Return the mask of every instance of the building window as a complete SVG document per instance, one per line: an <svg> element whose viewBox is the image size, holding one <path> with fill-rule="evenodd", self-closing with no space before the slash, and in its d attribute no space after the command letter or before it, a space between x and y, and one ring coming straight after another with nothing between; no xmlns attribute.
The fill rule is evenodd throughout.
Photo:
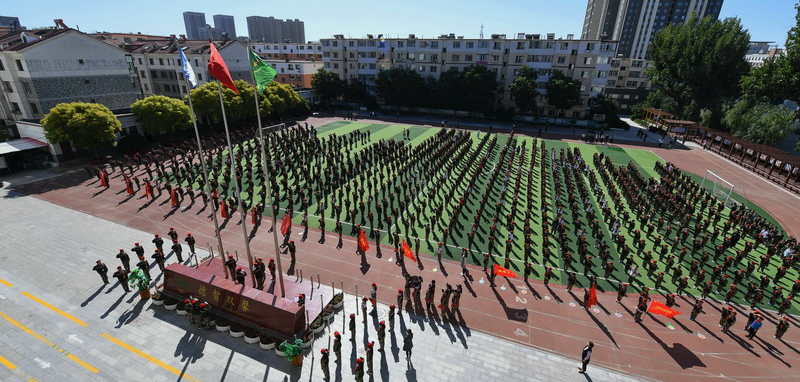
<svg viewBox="0 0 800 382"><path fill-rule="evenodd" d="M420 66L419 65L418 70L421 72L425 72L425 66Z"/></svg>
<svg viewBox="0 0 800 382"><path fill-rule="evenodd" d="M639 71L630 71L629 73L629 77L634 78L640 78L641 72Z"/></svg>
<svg viewBox="0 0 800 382"><path fill-rule="evenodd" d="M455 41L457 42L453 42L452 45L453 48L461 48L461 42L459 41Z"/></svg>
<svg viewBox="0 0 800 382"><path fill-rule="evenodd" d="M141 65L142 65L142 58L138 58L138 64Z"/></svg>
<svg viewBox="0 0 800 382"><path fill-rule="evenodd" d="M593 43L587 43L586 45L586 49L587 51L591 51L594 50L595 46L595 44Z"/></svg>
<svg viewBox="0 0 800 382"><path fill-rule="evenodd" d="M18 71L24 71L24 69L23 64L21 60L15 60Z"/></svg>
<svg viewBox="0 0 800 382"><path fill-rule="evenodd" d="M25 93L31 93L32 91L31 83L27 81L22 81L23 88Z"/></svg>
<svg viewBox="0 0 800 382"><path fill-rule="evenodd" d="M522 63L523 56L517 56L516 55L514 63L515 62L516 63Z"/></svg>
<svg viewBox="0 0 800 382"><path fill-rule="evenodd" d="M404 47L404 41L397 41L397 47L402 48Z"/></svg>
<svg viewBox="0 0 800 382"><path fill-rule="evenodd" d="M452 61L457 62L460 60L460 56L456 54L455 54L453 55L452 56Z"/></svg>
<svg viewBox="0 0 800 382"><path fill-rule="evenodd" d="M202 77L202 73L197 73L197 79L198 81L202 81L203 80Z"/></svg>
<svg viewBox="0 0 800 382"><path fill-rule="evenodd" d="M30 106L33 114L39 114L39 111L37 105L34 103L30 103Z"/></svg>
<svg viewBox="0 0 800 382"><path fill-rule="evenodd" d="M493 47L494 50L500 50L501 48L501 43L499 42L494 42Z"/></svg>
<svg viewBox="0 0 800 382"><path fill-rule="evenodd" d="M438 49L439 47L439 42L437 41L432 41L430 47L434 49Z"/></svg>
<svg viewBox="0 0 800 382"><path fill-rule="evenodd" d="M159 58L159 65L164 65L164 61L163 58Z"/></svg>
<svg viewBox="0 0 800 382"><path fill-rule="evenodd" d="M154 65L154 61L153 58L149 58L149 63L150 65Z"/></svg>
<svg viewBox="0 0 800 382"><path fill-rule="evenodd" d="M525 42L517 42L516 48L517 50L521 50L525 49Z"/></svg>
<svg viewBox="0 0 800 382"><path fill-rule="evenodd" d="M499 62L500 56L498 55L492 55L492 62Z"/></svg>
<svg viewBox="0 0 800 382"><path fill-rule="evenodd" d="M569 43L567 42L561 42L560 45L560 50L569 50Z"/></svg>
<svg viewBox="0 0 800 382"><path fill-rule="evenodd" d="M474 47L474 42L470 41L466 42L466 48L469 49L473 49Z"/></svg>
<svg viewBox="0 0 800 382"><path fill-rule="evenodd" d="M581 78L586 79L590 78L590 71L581 71Z"/></svg>
<svg viewBox="0 0 800 382"><path fill-rule="evenodd" d="M584 60L584 65L592 65L593 61L593 57L585 57Z"/></svg>
<svg viewBox="0 0 800 382"><path fill-rule="evenodd" d="M4 71L5 70L4 65L2 60L0 60L0 71Z"/></svg>
<svg viewBox="0 0 800 382"><path fill-rule="evenodd" d="M557 58L557 63L560 64L564 64L566 61L566 57L562 56L561 56Z"/></svg>
<svg viewBox="0 0 800 382"><path fill-rule="evenodd" d="M464 61L468 62L472 62L473 60L473 55L465 55L465 59Z"/></svg>
<svg viewBox="0 0 800 382"><path fill-rule="evenodd" d="M638 86L638 82L636 81L627 81L626 85L627 87L636 88Z"/></svg>
<svg viewBox="0 0 800 382"><path fill-rule="evenodd" d="M5 93L6 92L13 93L13 88L11 87L11 83L8 81L3 81L3 85Z"/></svg>
<svg viewBox="0 0 800 382"><path fill-rule="evenodd" d="M84 65L84 61L83 59L79 59L78 62L78 63L82 65L83 63Z"/></svg>
<svg viewBox="0 0 800 382"><path fill-rule="evenodd" d="M436 73L438 69L436 66L430 66L430 70L428 70L432 73Z"/></svg>

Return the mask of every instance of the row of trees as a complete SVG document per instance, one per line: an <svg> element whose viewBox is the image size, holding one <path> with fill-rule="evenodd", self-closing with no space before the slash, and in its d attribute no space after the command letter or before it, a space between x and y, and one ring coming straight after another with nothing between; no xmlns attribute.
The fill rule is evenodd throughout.
<svg viewBox="0 0 800 382"><path fill-rule="evenodd" d="M751 69L745 58L749 46L750 36L737 17L714 21L711 17L699 18L695 13L682 25L670 25L655 35L649 51L654 64L646 74L653 81L653 90L641 107L653 107L667 110L683 119L695 120L706 126L727 130L740 137L758 143L774 145L791 131L796 113L780 104L785 100L800 101L800 52L797 48L800 43L800 7L796 7L798 24L789 31L786 43L786 53L773 60L767 60L763 66Z"/></svg>
<svg viewBox="0 0 800 382"><path fill-rule="evenodd" d="M77 146L94 152L112 145L121 129L121 123L109 109L102 104L77 102L58 104L41 121L48 140L52 142L72 141ZM153 95L131 104L131 109L146 134L172 133L192 127L191 112L187 101L159 95ZM293 90L291 85L271 82L259 96L259 110L263 119L278 119L288 116L301 115L308 112L309 108L307 101ZM254 87L245 81L237 80L235 83L240 92L240 96L228 88L223 88L222 92L226 115L230 124L235 127L251 124L256 118ZM190 96L200 124L204 120L208 126L223 120L216 82L209 82L191 91Z"/></svg>
<svg viewBox="0 0 800 382"><path fill-rule="evenodd" d="M383 98L387 104L406 107L419 107L474 111L489 115L498 111L496 73L481 65L471 65L461 70L453 68L441 73L438 79L431 75L424 77L411 68L394 68L380 71L375 81L378 97ZM376 105L375 98L370 95L362 81L355 79L348 81L340 80L336 74L321 69L312 76L312 86L325 103L341 98L350 102L358 102L369 106ZM518 112L525 114L535 114L539 93L537 80L540 74L534 69L524 65L518 72L509 89ZM580 103L580 83L566 76L560 71L555 71L545 86L548 103L556 108L564 110Z"/></svg>

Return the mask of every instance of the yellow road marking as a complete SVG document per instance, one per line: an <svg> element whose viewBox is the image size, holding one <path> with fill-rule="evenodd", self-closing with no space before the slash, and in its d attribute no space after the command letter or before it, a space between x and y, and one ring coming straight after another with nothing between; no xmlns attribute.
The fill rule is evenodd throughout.
<svg viewBox="0 0 800 382"><path fill-rule="evenodd" d="M14 364L2 356L0 356L0 363L1 363L8 368L8 369L13 370L17 368Z"/></svg>
<svg viewBox="0 0 800 382"><path fill-rule="evenodd" d="M13 284L10 283L2 279L0 279L0 284L3 284L9 287L13 287Z"/></svg>
<svg viewBox="0 0 800 382"><path fill-rule="evenodd" d="M4 313L0 311L0 317L4 318L12 324L38 339L65 356L94 373L98 373L99 370L88 364L83 361L77 357L67 352L62 348L61 348L51 341L47 339L30 329L16 321Z"/></svg>
<svg viewBox="0 0 800 382"><path fill-rule="evenodd" d="M121 341L110 335L106 333L102 333L101 336L141 357L146 359L182 378L182 379L190 381L199 382L198 380L188 375L164 362L149 355L141 351L126 343Z"/></svg>
<svg viewBox="0 0 800 382"><path fill-rule="evenodd" d="M23 295L54 311L59 314L72 321L83 327L87 327L88 324L77 318L71 315L40 299L34 296L27 292L22 292Z"/></svg>

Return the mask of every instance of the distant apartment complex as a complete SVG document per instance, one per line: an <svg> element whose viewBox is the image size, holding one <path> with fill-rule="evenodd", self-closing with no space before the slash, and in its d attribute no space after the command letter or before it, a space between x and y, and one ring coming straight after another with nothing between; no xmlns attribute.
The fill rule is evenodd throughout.
<svg viewBox="0 0 800 382"><path fill-rule="evenodd" d="M724 0L588 0L587 8L581 38L587 40L597 39L619 41L618 54L626 58L645 59L649 58L648 49L655 33L672 24L683 24L694 11L700 17L711 16L714 20L718 18Z"/></svg>
<svg viewBox="0 0 800 382"><path fill-rule="evenodd" d="M219 32L221 36L214 36L214 39L218 40L223 38L221 37L226 34L228 38L233 39L237 37L234 17L229 15L213 15L214 26Z"/></svg>
<svg viewBox="0 0 800 382"><path fill-rule="evenodd" d="M290 20L280 20L273 17L253 16L247 17L248 33L250 38L255 42L270 43L284 43L282 42L301 43L306 42L305 35L304 22L298 19Z"/></svg>
<svg viewBox="0 0 800 382"><path fill-rule="evenodd" d="M616 58L611 60L611 69L608 75L608 80L605 92L608 98L615 100L620 104L620 114L628 114L632 106L644 101L651 89L652 83L646 76L646 70L652 66L652 61L647 60L623 58Z"/></svg>
<svg viewBox="0 0 800 382"><path fill-rule="evenodd" d="M206 23L205 14L200 12L192 12L188 11L183 13L183 15L186 33L187 38L193 40L197 40L201 39L201 34L205 29L207 24Z"/></svg>
<svg viewBox="0 0 800 382"><path fill-rule="evenodd" d="M571 34L565 39L556 39L554 34L541 35L520 33L513 39L501 34L492 35L490 39L466 39L452 35L444 35L437 38L418 38L414 35L403 38L377 39L370 35L366 38L345 38L341 34L321 41L324 67L344 80L355 79L364 80L370 91L375 92L375 80L379 71L397 67L413 69L423 76L439 77L440 73L455 68L461 70L470 65L484 65L497 75L498 99L502 105L513 106L509 86L523 66L528 66L537 70L539 87L538 114L549 116L561 116L582 118L587 116L587 100L605 91L612 60L615 56L617 41L585 40L574 39ZM545 86L554 70L560 70L567 76L581 82L581 104L565 111L547 105Z"/></svg>
<svg viewBox="0 0 800 382"><path fill-rule="evenodd" d="M778 45L773 42L751 41L749 47L748 51L745 56L745 59L751 66L756 67L763 65L764 61L776 58L784 53L784 50L778 47Z"/></svg>
<svg viewBox="0 0 800 382"><path fill-rule="evenodd" d="M188 11L183 13L186 35L189 40L223 40L225 35L230 39L236 39L235 21L233 16L225 15L213 15L214 26L209 28L209 26L206 22L205 14L200 12L190 12ZM209 38L209 31L212 33Z"/></svg>

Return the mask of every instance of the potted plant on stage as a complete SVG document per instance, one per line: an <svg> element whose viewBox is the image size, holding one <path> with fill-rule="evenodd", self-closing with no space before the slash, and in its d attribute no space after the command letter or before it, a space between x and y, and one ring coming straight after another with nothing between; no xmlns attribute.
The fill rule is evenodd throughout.
<svg viewBox="0 0 800 382"><path fill-rule="evenodd" d="M221 317L217 317L215 321L215 326L217 331L222 332L228 331L231 329L229 320L226 319Z"/></svg>
<svg viewBox="0 0 800 382"><path fill-rule="evenodd" d="M329 304L325 306L326 307L322 310L321 315L324 320L330 320L333 316L335 312L334 306L331 304Z"/></svg>
<svg viewBox="0 0 800 382"><path fill-rule="evenodd" d="M269 350L275 348L275 339L263 333L260 337L260 341L259 345L262 349Z"/></svg>
<svg viewBox="0 0 800 382"><path fill-rule="evenodd" d="M313 331L309 329L307 329L301 338L302 340L302 346L303 348L307 348L311 346L314 335Z"/></svg>
<svg viewBox="0 0 800 382"><path fill-rule="evenodd" d="M150 283L150 279L144 273L141 269L137 268L132 271L129 276L129 282L130 286L136 289L140 294L141 300L146 300L151 297L150 288L149 290Z"/></svg>
<svg viewBox="0 0 800 382"><path fill-rule="evenodd" d="M325 329L324 323L325 321L320 317L318 317L310 324L309 328L314 334L319 333Z"/></svg>
<svg viewBox="0 0 800 382"><path fill-rule="evenodd" d="M151 299L151 303L154 305L164 305L164 303L166 296L157 289L152 294Z"/></svg>
<svg viewBox="0 0 800 382"><path fill-rule="evenodd" d="M276 349L276 354L279 351L283 353L289 361L291 361L293 366L298 367L302 365L303 358L302 353L303 341L300 339L296 339L291 343L287 341L283 341Z"/></svg>
<svg viewBox="0 0 800 382"><path fill-rule="evenodd" d="M246 343L250 344L254 344L260 341L260 333L258 330L251 328L245 328L244 331L244 339Z"/></svg>
<svg viewBox="0 0 800 382"><path fill-rule="evenodd" d="M170 297L166 297L164 300L164 306L166 310L174 310L176 309L179 302L178 300Z"/></svg>
<svg viewBox="0 0 800 382"><path fill-rule="evenodd" d="M342 292L341 292L334 295L332 301L331 299L331 303L335 309L340 309L343 305L344 300L343 297L344 297Z"/></svg>
<svg viewBox="0 0 800 382"><path fill-rule="evenodd" d="M230 335L235 338L238 338L244 336L244 332L242 327L239 324L233 323L230 326Z"/></svg>
<svg viewBox="0 0 800 382"><path fill-rule="evenodd" d="M177 307L176 312L179 315L187 315L188 313L187 308L185 303L179 303Z"/></svg>

